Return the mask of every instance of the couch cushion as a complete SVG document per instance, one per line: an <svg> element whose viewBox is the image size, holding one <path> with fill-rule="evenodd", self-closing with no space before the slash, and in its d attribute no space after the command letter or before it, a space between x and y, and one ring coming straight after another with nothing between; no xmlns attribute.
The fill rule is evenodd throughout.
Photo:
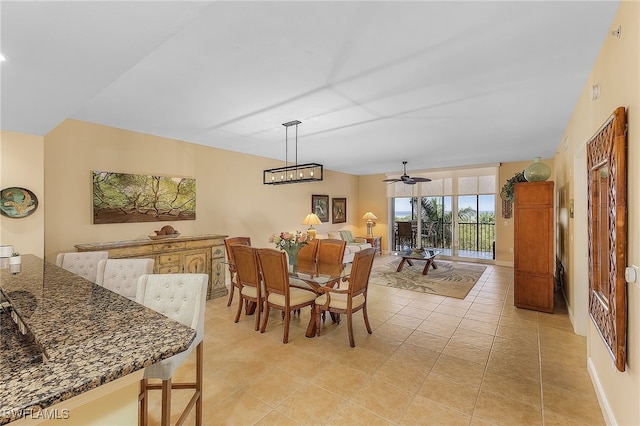
<svg viewBox="0 0 640 426"><path fill-rule="evenodd" d="M350 230L342 230L340 231L339 231L342 240L346 241L347 244L351 244L355 242L355 240Z"/></svg>
<svg viewBox="0 0 640 426"><path fill-rule="evenodd" d="M316 233L315 239L328 239L329 237L328 233Z"/></svg>
<svg viewBox="0 0 640 426"><path fill-rule="evenodd" d="M331 239L342 239L341 236L340 232L333 231L329 231L331 232L328 232L328 238Z"/></svg>

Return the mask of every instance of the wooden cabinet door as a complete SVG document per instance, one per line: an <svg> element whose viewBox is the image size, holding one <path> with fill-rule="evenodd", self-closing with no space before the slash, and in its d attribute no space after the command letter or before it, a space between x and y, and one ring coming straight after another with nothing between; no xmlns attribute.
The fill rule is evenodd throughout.
<svg viewBox="0 0 640 426"><path fill-rule="evenodd" d="M210 271L211 257L209 251L199 251L197 252L188 252L184 254L183 263L183 269L184 273L205 273L210 275Z"/></svg>
<svg viewBox="0 0 640 426"><path fill-rule="evenodd" d="M514 303L516 307L552 313L553 309L554 289L553 275L554 271L554 262L553 241L554 237L553 182L516 183L514 194L515 201L514 216Z"/></svg>

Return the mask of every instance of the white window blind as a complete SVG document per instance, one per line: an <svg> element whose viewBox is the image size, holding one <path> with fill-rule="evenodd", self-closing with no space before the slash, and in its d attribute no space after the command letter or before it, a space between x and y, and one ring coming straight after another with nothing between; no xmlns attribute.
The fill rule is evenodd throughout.
<svg viewBox="0 0 640 426"><path fill-rule="evenodd" d="M484 166L456 169L409 172L408 174L413 177L427 177L431 179L431 182L419 183L415 185L409 185L399 182L387 185L387 196L391 198L398 197L436 196L457 195L488 194L494 194L498 192L497 183L499 169L499 165ZM400 174L386 174L387 178L398 178Z"/></svg>

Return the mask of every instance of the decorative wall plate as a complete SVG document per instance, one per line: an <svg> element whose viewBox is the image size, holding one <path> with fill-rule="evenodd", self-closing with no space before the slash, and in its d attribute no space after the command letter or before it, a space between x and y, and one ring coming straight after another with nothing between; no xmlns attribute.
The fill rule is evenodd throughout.
<svg viewBox="0 0 640 426"><path fill-rule="evenodd" d="M36 211L38 204L38 200L34 193L27 189L18 187L4 188L0 193L0 213L5 216L12 218L22 218L28 216Z"/></svg>

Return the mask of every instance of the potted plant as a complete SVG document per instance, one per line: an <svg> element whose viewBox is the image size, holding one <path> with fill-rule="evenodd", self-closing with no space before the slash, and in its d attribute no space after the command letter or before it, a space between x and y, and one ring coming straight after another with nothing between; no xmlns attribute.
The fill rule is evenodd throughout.
<svg viewBox="0 0 640 426"><path fill-rule="evenodd" d="M9 258L9 264L21 264L21 256L19 252L13 252L11 256Z"/></svg>
<svg viewBox="0 0 640 426"><path fill-rule="evenodd" d="M501 190L500 195L503 199L513 202L514 200L514 187L515 183L520 182L527 182L527 181L524 175L524 171L518 172L512 177L506 181Z"/></svg>

